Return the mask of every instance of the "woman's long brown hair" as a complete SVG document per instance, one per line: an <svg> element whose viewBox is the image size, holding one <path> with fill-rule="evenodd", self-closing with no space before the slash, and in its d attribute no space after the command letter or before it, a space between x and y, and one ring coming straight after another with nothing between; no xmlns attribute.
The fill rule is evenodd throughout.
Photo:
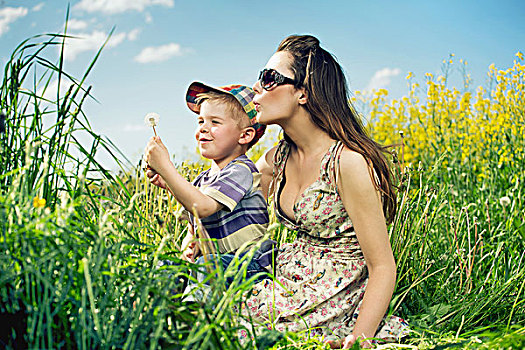
<svg viewBox="0 0 525 350"><path fill-rule="evenodd" d="M385 156L386 148L371 139L363 126L362 122L349 100L348 90L345 76L341 67L332 54L321 48L318 38L308 35L293 35L284 39L279 45L277 51L283 51L289 53L293 58L291 68L294 73L297 88L304 87L308 97L305 107L309 112L313 122L333 139L342 141L347 148L363 155L369 164L375 171L377 179L370 170L371 178L375 186L383 195L383 211L388 224L393 221L396 210L396 194L393 187L391 170ZM285 134L286 141L294 143Z"/></svg>

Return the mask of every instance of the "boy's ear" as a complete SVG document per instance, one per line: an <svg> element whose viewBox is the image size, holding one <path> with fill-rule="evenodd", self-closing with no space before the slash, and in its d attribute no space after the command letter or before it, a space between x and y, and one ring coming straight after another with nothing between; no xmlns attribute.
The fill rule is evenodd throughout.
<svg viewBox="0 0 525 350"><path fill-rule="evenodd" d="M254 128L252 127L246 127L242 132L239 139L239 144L243 145L247 145L252 141L255 136L256 133Z"/></svg>

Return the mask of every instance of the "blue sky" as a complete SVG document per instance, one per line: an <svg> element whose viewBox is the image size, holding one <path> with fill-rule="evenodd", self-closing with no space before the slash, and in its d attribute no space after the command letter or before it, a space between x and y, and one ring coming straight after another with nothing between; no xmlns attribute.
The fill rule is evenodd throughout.
<svg viewBox="0 0 525 350"><path fill-rule="evenodd" d="M108 137L135 163L152 133L142 122L146 112L158 112L161 117L157 131L177 160L185 159L196 147L193 137L195 118L185 105L184 95L188 85L195 79L216 85L235 83L252 85L258 74L281 40L289 34L313 34L321 40L321 45L334 54L345 69L351 91L387 88L392 98L399 98L407 92L406 74L413 71L416 81L423 82L425 72L439 74L443 60L453 53L457 64L460 58L467 61L474 87L486 84L488 66L492 63L504 69L512 65L516 52L525 50L525 2L521 0L417 1L402 0L394 1L308 1L228 1L128 0L80 0L64 1L0 0L0 61L3 66L18 43L32 35L63 31L68 2L71 6L69 33L84 38L71 40L67 47L66 69L75 76L80 76L113 26L116 30L88 79L88 84L93 85L92 93L99 102L89 101L84 108L94 129ZM452 83L461 81L458 68Z"/></svg>

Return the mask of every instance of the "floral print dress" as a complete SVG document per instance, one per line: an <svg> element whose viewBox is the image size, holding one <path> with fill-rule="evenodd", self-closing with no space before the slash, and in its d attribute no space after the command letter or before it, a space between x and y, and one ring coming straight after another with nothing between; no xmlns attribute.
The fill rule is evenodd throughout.
<svg viewBox="0 0 525 350"><path fill-rule="evenodd" d="M295 222L283 215L279 209L279 198L280 192L285 183L284 170L290 147L283 139L277 148L274 158L274 174L273 181L275 185L273 201L277 217L287 227L298 232L295 242L282 245L276 260L276 281L265 280L256 284L251 295L246 301L243 313L250 314L254 321L279 330L299 331L309 329L312 335L323 335L327 337L344 337L351 334L358 315L368 279L367 267L351 221L337 192L335 182L330 175L337 164L343 144L337 141L323 157L319 178L304 191L294 206ZM407 329L407 325L400 317L390 316L384 318L379 327L376 336L386 341L397 341Z"/></svg>

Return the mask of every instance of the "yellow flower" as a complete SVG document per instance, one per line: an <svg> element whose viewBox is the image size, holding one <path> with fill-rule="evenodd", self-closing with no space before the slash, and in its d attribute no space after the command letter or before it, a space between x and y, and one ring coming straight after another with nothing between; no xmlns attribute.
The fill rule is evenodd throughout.
<svg viewBox="0 0 525 350"><path fill-rule="evenodd" d="M40 198L37 196L36 195L33 199L33 206L36 208L41 208L45 207L46 201L44 198Z"/></svg>
<svg viewBox="0 0 525 350"><path fill-rule="evenodd" d="M518 51L515 55L517 57L521 60L524 60L524 56L522 52Z"/></svg>
<svg viewBox="0 0 525 350"><path fill-rule="evenodd" d="M411 72L409 72L406 77L407 80L411 79L413 77L413 73Z"/></svg>

